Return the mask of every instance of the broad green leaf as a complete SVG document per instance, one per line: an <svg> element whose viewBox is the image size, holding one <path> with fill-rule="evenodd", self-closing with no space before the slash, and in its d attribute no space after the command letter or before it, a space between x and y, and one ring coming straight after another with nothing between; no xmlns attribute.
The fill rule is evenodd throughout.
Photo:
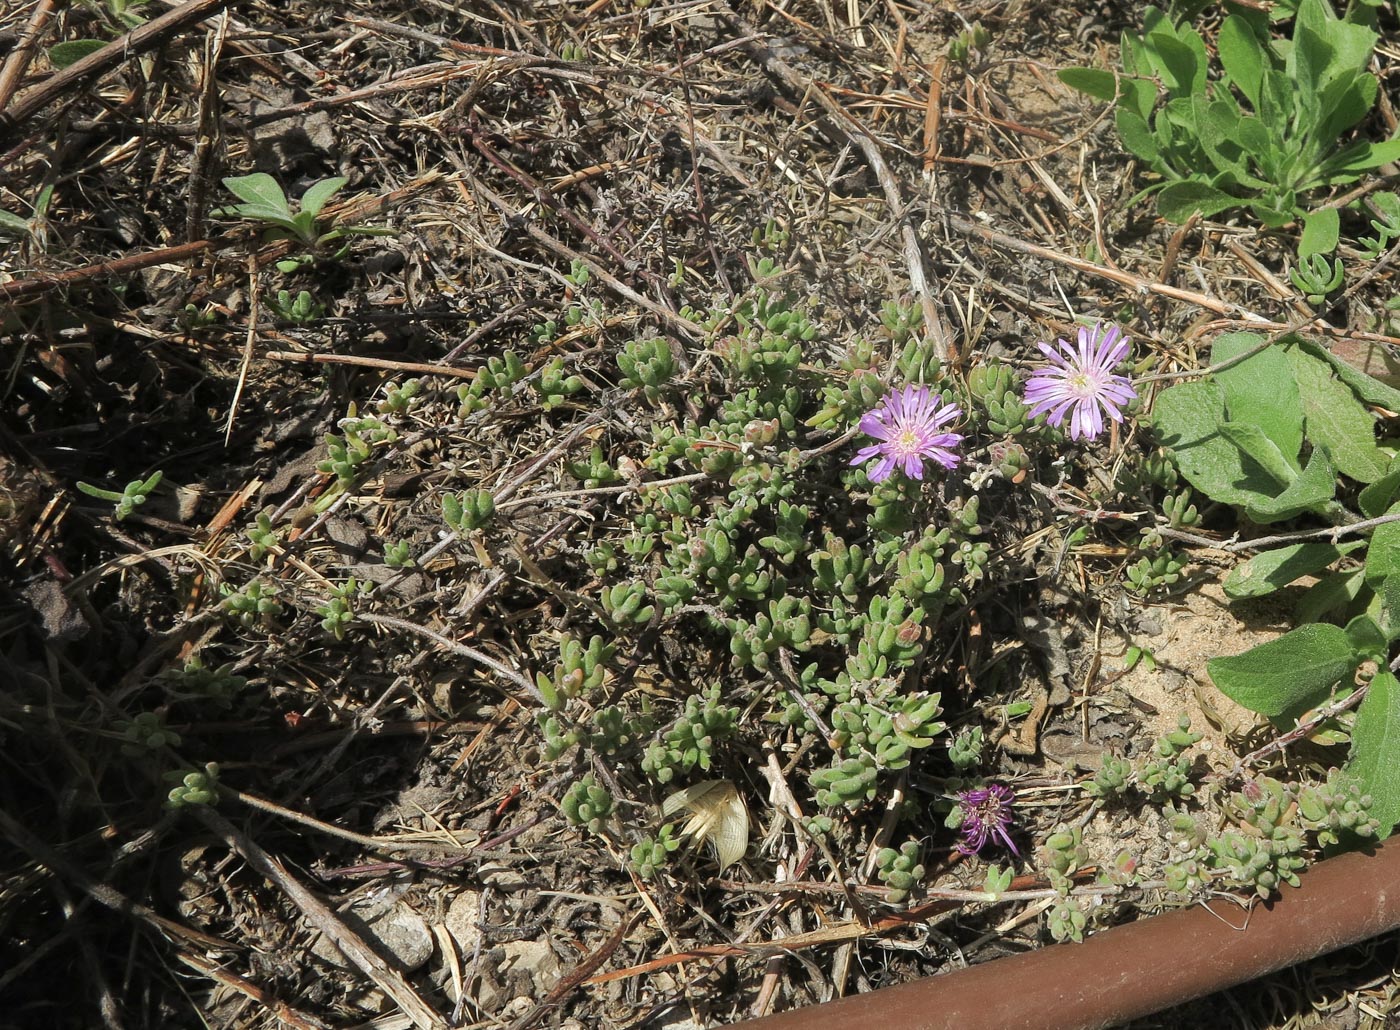
<svg viewBox="0 0 1400 1030"><path fill-rule="evenodd" d="M1377 82L1373 76L1349 74L1329 84L1322 92L1318 100L1317 122L1312 131L1318 144L1325 145L1330 149L1340 135L1359 123L1375 105L1378 91Z"/></svg>
<svg viewBox="0 0 1400 1030"><path fill-rule="evenodd" d="M1310 37L1306 45L1312 50L1308 57L1317 67L1321 80L1326 81L1345 71L1365 68L1378 37L1372 30L1363 25L1338 19L1329 6L1321 0L1304 0L1299 4L1294 33L1295 47L1303 46L1302 36Z"/></svg>
<svg viewBox="0 0 1400 1030"><path fill-rule="evenodd" d="M1393 139L1378 143L1361 143L1350 146L1324 161L1321 167L1323 174L1318 177L1330 182L1341 174L1359 174L1400 159L1400 139Z"/></svg>
<svg viewBox="0 0 1400 1030"><path fill-rule="evenodd" d="M247 203L276 213L278 217L290 220L294 217L282 188L272 176L265 173L253 173L247 176L223 178L222 182L235 196Z"/></svg>
<svg viewBox="0 0 1400 1030"><path fill-rule="evenodd" d="M1365 565L1365 574L1367 583L1375 586L1382 583L1386 578L1400 574L1400 521L1382 523L1374 529L1371 535ZM1396 505L1387 514L1400 516L1400 505Z"/></svg>
<svg viewBox="0 0 1400 1030"><path fill-rule="evenodd" d="M1271 144L1270 135L1268 129L1260 118L1253 116L1245 116L1240 119L1237 128L1237 138L1243 149L1257 159L1257 155L1268 150Z"/></svg>
<svg viewBox="0 0 1400 1030"><path fill-rule="evenodd" d="M1199 37L1187 26L1182 27L1190 35L1180 38L1168 31L1148 33L1143 42L1148 57L1172 96L1187 96L1203 93L1206 79L1206 55ZM1190 44L1193 37L1195 46Z"/></svg>
<svg viewBox="0 0 1400 1030"><path fill-rule="evenodd" d="M1303 440L1303 410L1291 364L1281 348L1273 346L1215 374L1215 379L1223 387L1229 416L1232 420L1253 422L1273 442L1296 474L1300 467L1297 460ZM1210 355L1211 365L1218 365L1258 347L1265 337L1251 333L1224 333L1212 342Z"/></svg>
<svg viewBox="0 0 1400 1030"><path fill-rule="evenodd" d="M319 181L308 188L300 199L300 209L302 214L318 215L331 196L347 183L347 177L341 176L336 176Z"/></svg>
<svg viewBox="0 0 1400 1030"><path fill-rule="evenodd" d="M1299 389L1306 421L1306 436L1315 444L1326 448L1338 470L1361 483L1371 483L1383 477L1389 469L1389 459L1375 444L1375 418L1367 412L1349 386L1332 375L1327 364L1296 347L1289 347L1287 351Z"/></svg>
<svg viewBox="0 0 1400 1030"><path fill-rule="evenodd" d="M1336 490L1336 471L1323 447L1314 448L1301 475L1281 493L1274 497L1260 498L1245 504L1245 511L1249 518L1261 524L1293 518L1305 512L1322 512L1333 503Z"/></svg>
<svg viewBox="0 0 1400 1030"><path fill-rule="evenodd" d="M1198 213L1207 218L1241 204L1240 199L1199 181L1181 181L1168 186L1158 194L1158 211L1165 220L1174 224L1184 223L1194 214Z"/></svg>
<svg viewBox="0 0 1400 1030"><path fill-rule="evenodd" d="M1359 779L1363 792L1372 795L1371 813L1380 823L1380 836L1387 837L1400 819L1400 729L1400 682L1388 669L1382 668L1372 679L1366 696L1358 710L1352 732L1352 748L1346 771Z"/></svg>
<svg viewBox="0 0 1400 1030"><path fill-rule="evenodd" d="M1345 361L1314 341L1294 336L1282 342L1295 344L1308 354L1327 363L1341 381L1349 387L1362 401L1394 412L1400 412L1400 391L1381 382Z"/></svg>
<svg viewBox="0 0 1400 1030"><path fill-rule="evenodd" d="M232 215L249 220L269 223L289 229L295 229L296 225L295 219L284 214L280 209L261 204L245 203L220 210L220 214L225 216Z"/></svg>
<svg viewBox="0 0 1400 1030"><path fill-rule="evenodd" d="M1377 592L1379 604L1379 622L1390 643L1400 637L1400 575L1390 575L1385 578Z"/></svg>
<svg viewBox="0 0 1400 1030"><path fill-rule="evenodd" d="M74 64L78 61L104 48L108 44L102 40L92 39L80 39L62 42L50 48L47 53L50 62L55 69L64 69Z"/></svg>
<svg viewBox="0 0 1400 1030"><path fill-rule="evenodd" d="M1375 620L1369 614L1361 614L1350 620L1344 630L1358 653L1379 661L1384 660L1389 642L1385 633Z"/></svg>
<svg viewBox="0 0 1400 1030"><path fill-rule="evenodd" d="M1119 101L1119 108L1136 114L1145 125L1156 103L1157 97L1157 89L1154 81L1134 76L1125 76L1118 85L1122 95Z"/></svg>
<svg viewBox="0 0 1400 1030"><path fill-rule="evenodd" d="M1194 107L1198 142L1216 168L1228 173L1232 184L1250 177L1238 137L1240 111L1233 99L1208 102L1201 94L1192 97ZM1212 185L1223 186L1222 176L1218 175L1212 179Z"/></svg>
<svg viewBox="0 0 1400 1030"><path fill-rule="evenodd" d="M1305 576L1320 572L1342 556L1362 546L1363 541L1353 541L1341 546L1325 543L1299 543L1263 552L1238 565L1226 577L1223 586L1225 594L1234 601L1267 595Z"/></svg>
<svg viewBox="0 0 1400 1030"><path fill-rule="evenodd" d="M28 221L8 211L0 210L0 235L25 236L32 232Z"/></svg>
<svg viewBox="0 0 1400 1030"><path fill-rule="evenodd" d="M1336 683L1351 673L1360 659L1345 630L1331 624L1315 623L1299 627L1282 636L1236 656L1216 658L1207 663L1207 671L1217 688L1246 708L1267 716L1276 716L1299 706L1310 707L1321 702Z"/></svg>
<svg viewBox="0 0 1400 1030"><path fill-rule="evenodd" d="M1212 381L1177 384L1159 395L1154 405L1152 419L1160 441L1169 449L1181 473L1195 488L1215 501L1241 506L1270 498L1278 492L1278 487L1271 477L1220 432L1220 425L1225 419L1225 397L1223 387Z"/></svg>
<svg viewBox="0 0 1400 1030"><path fill-rule="evenodd" d="M1337 208L1323 208L1307 213L1303 218L1304 228L1300 239L1298 251L1300 258L1306 258L1314 254L1331 254L1338 244L1340 227L1340 214Z"/></svg>
<svg viewBox="0 0 1400 1030"><path fill-rule="evenodd" d="M1393 459L1389 470L1385 476L1361 490L1358 499L1358 507L1367 518L1375 518L1385 513L1400 496L1400 460Z"/></svg>
<svg viewBox="0 0 1400 1030"><path fill-rule="evenodd" d="M1246 455L1254 461L1281 487L1289 487L1298 477L1300 471L1286 460L1276 444L1255 423L1226 420L1219 424L1220 432Z"/></svg>
<svg viewBox="0 0 1400 1030"><path fill-rule="evenodd" d="M1249 100L1253 107L1258 111L1263 70L1268 59L1260 42L1247 22L1238 15L1229 15L1223 24L1217 38L1217 46L1221 63L1230 79Z"/></svg>
<svg viewBox="0 0 1400 1030"><path fill-rule="evenodd" d="M1107 101L1114 101L1118 95L1117 76L1108 70L1080 67L1063 68L1057 73L1060 80L1072 88L1095 98Z"/></svg>
<svg viewBox="0 0 1400 1030"><path fill-rule="evenodd" d="M1294 621L1300 623L1315 623L1349 605L1357 599L1365 583L1363 570L1358 569L1351 572L1329 575L1308 589L1295 607Z"/></svg>
<svg viewBox="0 0 1400 1030"><path fill-rule="evenodd" d="M1124 145L1133 155L1146 162L1155 166L1160 160L1160 151L1154 135L1144 119L1133 111L1120 107L1115 113L1115 122L1118 133Z"/></svg>

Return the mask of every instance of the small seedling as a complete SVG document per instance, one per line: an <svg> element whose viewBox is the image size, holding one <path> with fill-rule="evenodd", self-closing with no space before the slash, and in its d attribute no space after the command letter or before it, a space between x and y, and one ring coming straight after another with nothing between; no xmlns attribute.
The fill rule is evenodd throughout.
<svg viewBox="0 0 1400 1030"><path fill-rule="evenodd" d="M275 298L267 301L268 307L280 321L301 325L316 321L325 315L325 305L316 300L308 290L301 290L294 297L289 290L279 290Z"/></svg>
<svg viewBox="0 0 1400 1030"><path fill-rule="evenodd" d="M354 235L392 235L392 230L362 226L341 226L325 231L318 219L326 203L349 181L344 175L321 180L308 187L300 199L297 210L293 211L284 190L271 175L259 172L244 176L224 178L223 183L242 203L221 209L216 213L222 217L236 217L264 224L267 228L263 237L268 240L289 239L315 252L323 250L330 244ZM277 263L279 270L288 273L295 271L312 259L310 255ZM341 260L349 250L347 243L331 255L332 260Z"/></svg>
<svg viewBox="0 0 1400 1030"><path fill-rule="evenodd" d="M76 485L80 492L98 499L114 502L116 506L114 517L117 521L122 521L139 506L145 503L163 478L163 472L157 471L145 480L133 480L119 493L79 481Z"/></svg>

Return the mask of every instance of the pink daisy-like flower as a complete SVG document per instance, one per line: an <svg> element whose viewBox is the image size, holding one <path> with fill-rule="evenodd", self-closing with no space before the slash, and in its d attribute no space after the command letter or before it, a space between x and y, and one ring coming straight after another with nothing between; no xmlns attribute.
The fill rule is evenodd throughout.
<svg viewBox="0 0 1400 1030"><path fill-rule="evenodd" d="M1077 352L1063 340L1057 340L1062 354L1043 341L1036 345L1054 365L1034 373L1027 383L1024 396L1030 418L1046 413L1049 424L1060 426L1071 409L1070 434L1071 439L1095 439L1104 429L1103 413L1118 423L1123 419L1121 408L1136 398L1137 394L1127 377L1113 373L1113 369L1128 356L1130 344L1117 325L1101 322L1092 329L1079 327Z"/></svg>
<svg viewBox="0 0 1400 1030"><path fill-rule="evenodd" d="M955 795L962 814L960 837L955 849L961 854L971 856L978 854L991 838L996 838L1019 858L1019 853L1008 832L1012 819L1011 805L1014 799L1013 790L1001 784L993 783L985 787L961 791Z"/></svg>
<svg viewBox="0 0 1400 1030"><path fill-rule="evenodd" d="M859 450L850 464L857 465L874 458L878 459L868 471L868 477L873 484L888 478L897 466L906 476L918 480L923 479L923 462L927 457L948 469L956 468L961 458L952 451L964 440L960 434L939 432L939 427L961 415L961 409L951 404L945 404L925 386L911 384L887 395L879 406L862 416L858 429L879 442Z"/></svg>

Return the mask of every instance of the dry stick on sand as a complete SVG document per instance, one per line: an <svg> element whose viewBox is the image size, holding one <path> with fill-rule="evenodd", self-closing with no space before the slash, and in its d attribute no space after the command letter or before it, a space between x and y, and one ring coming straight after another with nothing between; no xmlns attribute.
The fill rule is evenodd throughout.
<svg viewBox="0 0 1400 1030"><path fill-rule="evenodd" d="M312 926L326 935L344 955L396 1003L419 1030L447 1030L447 1020L432 1010L400 972L390 966L344 923L336 913L287 871L279 860L265 851L220 814L203 806L192 806L192 811L206 826L272 882L299 908Z"/></svg>

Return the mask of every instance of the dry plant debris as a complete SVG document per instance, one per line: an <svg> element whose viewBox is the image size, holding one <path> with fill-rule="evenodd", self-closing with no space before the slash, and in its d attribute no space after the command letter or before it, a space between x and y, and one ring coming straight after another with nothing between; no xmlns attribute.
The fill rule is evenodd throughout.
<svg viewBox="0 0 1400 1030"><path fill-rule="evenodd" d="M1202 370L1222 332L1304 333L1384 383L1394 345L1392 248L1336 289L1288 279L1296 232L1223 215L1168 225L1135 199L1142 177L1115 135L1113 109L1062 84L1061 68L1112 68L1135 13L1106 4L874 2L305 2L36 3L0 30L0 540L9 574L0 586L0 800L3 1023L18 1026L709 1026L981 961L1201 896L1212 874L1181 871L1172 818L1217 818L1246 770L1320 791L1360 694L1317 711L1287 738L1212 689L1204 662L1280 635L1290 616L1265 600L1229 615L1213 584L1262 544L1239 536L1234 508L1194 494L1143 420L1163 389ZM1275 978L1273 1010L1232 994L1242 1026L1376 1025L1393 1004L1394 957L1376 943ZM1101 437L1029 416L1020 392L1048 343L1099 324L1124 327L1131 353ZM879 402L907 384L906 398L941 414L899 422L890 476L852 464ZM1378 134L1393 133L1394 51L1376 48ZM1382 190L1372 175L1332 208Z"/></svg>

